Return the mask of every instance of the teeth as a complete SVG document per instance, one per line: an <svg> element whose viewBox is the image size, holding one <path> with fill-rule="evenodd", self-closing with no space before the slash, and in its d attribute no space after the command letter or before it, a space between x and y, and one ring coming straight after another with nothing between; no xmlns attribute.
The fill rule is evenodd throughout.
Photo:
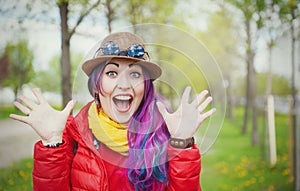
<svg viewBox="0 0 300 191"><path fill-rule="evenodd" d="M127 101L131 99L131 97L129 96L117 96L114 98L122 101Z"/></svg>

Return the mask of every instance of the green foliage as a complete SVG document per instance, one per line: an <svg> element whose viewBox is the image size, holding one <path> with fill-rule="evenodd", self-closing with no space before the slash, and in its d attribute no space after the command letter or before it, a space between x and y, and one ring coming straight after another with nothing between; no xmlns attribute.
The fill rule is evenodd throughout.
<svg viewBox="0 0 300 191"><path fill-rule="evenodd" d="M40 88L44 91L56 92L60 92L61 90L61 74L60 57L59 55L55 55L50 61L48 67L48 69L44 70L38 71L33 80L32 83L36 86ZM83 54L74 52L71 55L71 65L72 69L71 74L71 79L74 79L75 74L78 67L81 63L83 58Z"/></svg>
<svg viewBox="0 0 300 191"><path fill-rule="evenodd" d="M142 0L130 0L126 2L124 7L126 8L124 12L125 14L125 18L128 18L129 22L134 25L136 24L147 23L165 23L170 22L171 18L174 13L174 9L177 3L177 1L171 0L156 0L152 1Z"/></svg>
<svg viewBox="0 0 300 191"><path fill-rule="evenodd" d="M213 55L221 69L225 77L231 75L240 68L234 61L238 58L238 39L234 31L237 31L233 23L233 15L228 12L224 7L222 7L218 12L210 14L210 21L208 25L207 30L203 32L199 32L197 36L200 39Z"/></svg>
<svg viewBox="0 0 300 191"><path fill-rule="evenodd" d="M35 86L41 88L43 91L60 92L61 87L60 82L61 77L60 72L60 65L59 56L54 56L49 63L48 69L47 70L37 71L37 73L34 78L32 82Z"/></svg>
<svg viewBox="0 0 300 191"><path fill-rule="evenodd" d="M16 44L8 43L5 48L4 53L2 57L7 57L7 63L0 63L3 64L8 64L8 74L7 78L3 81L2 85L10 87L14 90L16 96L19 89L20 89L22 85L28 83L33 78L34 72L33 66L32 64L34 56L33 55L33 51L29 49L27 40L21 40Z"/></svg>
<svg viewBox="0 0 300 191"><path fill-rule="evenodd" d="M277 74L273 74L272 77L272 93L273 95L284 96L290 95L291 89L290 83L289 82L286 78L282 76ZM265 95L266 93L267 78L267 74L265 73L259 73L256 75L257 79L257 95ZM235 80L236 82L234 90L235 94L236 95L241 96L245 95L245 87L246 79L240 77Z"/></svg>
<svg viewBox="0 0 300 191"><path fill-rule="evenodd" d="M288 80L286 79L282 76L275 74L273 74L272 77L272 94L275 95L281 96L285 96L289 95L291 91L291 87ZM257 94L260 95L264 95L266 91L267 74L263 73L259 73L258 75L257 73Z"/></svg>
<svg viewBox="0 0 300 191"><path fill-rule="evenodd" d="M278 0L278 4L280 9L280 15L282 19L286 21L291 22L292 17L291 16L292 12L295 11L296 15L294 16L299 17L300 15L299 16L300 11L299 6L297 9L297 0Z"/></svg>

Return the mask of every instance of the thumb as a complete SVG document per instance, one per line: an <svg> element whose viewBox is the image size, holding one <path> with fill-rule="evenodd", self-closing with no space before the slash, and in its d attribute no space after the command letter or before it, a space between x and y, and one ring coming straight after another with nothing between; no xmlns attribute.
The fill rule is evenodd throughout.
<svg viewBox="0 0 300 191"><path fill-rule="evenodd" d="M161 102L157 101L156 104L159 111L164 118L165 118L166 114L167 114L167 110L165 106L163 106L165 105L161 103Z"/></svg>
<svg viewBox="0 0 300 191"><path fill-rule="evenodd" d="M65 114L69 115L75 106L77 102L75 100L71 100L71 102L70 100L64 109L63 108L63 113L67 113Z"/></svg>

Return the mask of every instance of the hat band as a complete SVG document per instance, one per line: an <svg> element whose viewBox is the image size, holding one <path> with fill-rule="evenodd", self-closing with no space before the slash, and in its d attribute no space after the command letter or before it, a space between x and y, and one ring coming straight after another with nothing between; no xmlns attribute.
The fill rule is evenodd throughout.
<svg viewBox="0 0 300 191"><path fill-rule="evenodd" d="M125 50L121 51L118 44L116 42L112 41L107 41L109 42L104 43L95 53L94 59L99 53L100 50L101 52L101 56L108 55L126 56L130 57L137 58L145 60L144 56L146 55L148 59L148 61L150 61L150 57L148 53L144 50L143 46L137 43L132 44Z"/></svg>

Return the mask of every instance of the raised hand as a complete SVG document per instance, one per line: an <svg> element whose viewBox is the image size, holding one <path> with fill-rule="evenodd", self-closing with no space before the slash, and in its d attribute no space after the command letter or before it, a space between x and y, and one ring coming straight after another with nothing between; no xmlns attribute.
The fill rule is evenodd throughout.
<svg viewBox="0 0 300 191"><path fill-rule="evenodd" d="M170 133L172 137L176 138L185 139L193 137L202 122L213 114L217 110L214 108L210 109L209 111L205 112L204 111L211 102L213 97L209 97L205 98L208 93L207 89L203 91L199 94L195 96L197 97L190 103L189 102L191 87L187 87L184 92L182 96L181 102L179 108L173 113L169 113L161 102L157 102L157 106L160 112L163 116L165 120Z"/></svg>
<svg viewBox="0 0 300 191"><path fill-rule="evenodd" d="M44 145L57 143L62 142L62 136L65 125L68 117L71 111L74 107L76 103L74 100L70 101L64 109L63 111L59 111L52 108L45 99L39 90L36 88L32 90L32 91L36 97L39 103L36 103L29 99L23 96L18 97L19 101L15 101L14 104L20 111L27 116L18 115L14 114L10 114L11 118L30 125L41 138Z"/></svg>

